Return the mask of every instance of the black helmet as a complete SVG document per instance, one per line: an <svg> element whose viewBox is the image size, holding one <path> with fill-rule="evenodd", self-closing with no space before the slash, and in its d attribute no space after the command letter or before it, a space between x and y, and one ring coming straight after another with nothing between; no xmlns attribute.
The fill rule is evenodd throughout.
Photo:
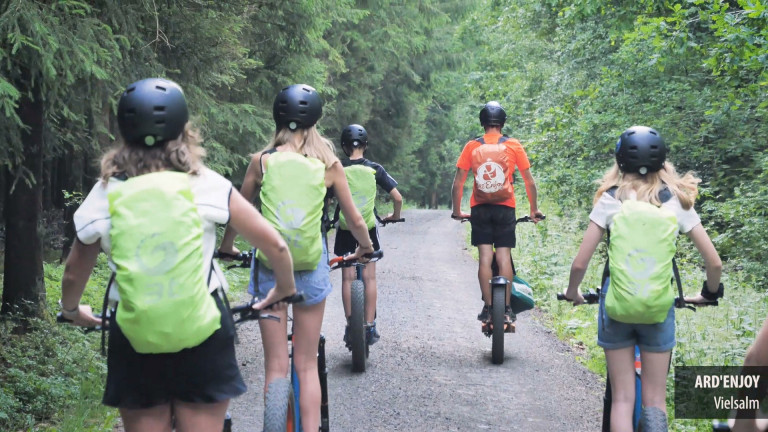
<svg viewBox="0 0 768 432"><path fill-rule="evenodd" d="M150 146L178 138L183 131L188 119L188 109L184 94L180 86L172 81L160 78L150 78L138 81L128 86L121 96L118 104L117 115L119 130L126 142L130 144Z"/></svg>
<svg viewBox="0 0 768 432"><path fill-rule="evenodd" d="M497 101L490 101L484 105L480 112L479 116L480 122L482 126L503 126L506 120L506 112Z"/></svg>
<svg viewBox="0 0 768 432"><path fill-rule="evenodd" d="M360 146L367 146L368 142L368 134L363 126L356 124L351 124L344 128L341 135L341 146L347 156L349 156L352 148L356 148Z"/></svg>
<svg viewBox="0 0 768 432"><path fill-rule="evenodd" d="M277 129L284 127L288 127L292 131L302 128L309 128L316 124L322 115L322 101L318 93L313 87L302 84L296 84L284 88L279 92L274 101L273 108L273 116Z"/></svg>
<svg viewBox="0 0 768 432"><path fill-rule="evenodd" d="M657 131L651 128L643 126L634 126L625 130L621 135L616 145L615 154L617 163L622 172L629 173L638 173L644 176L646 173L659 171L663 166L666 157L667 149L663 139Z"/></svg>

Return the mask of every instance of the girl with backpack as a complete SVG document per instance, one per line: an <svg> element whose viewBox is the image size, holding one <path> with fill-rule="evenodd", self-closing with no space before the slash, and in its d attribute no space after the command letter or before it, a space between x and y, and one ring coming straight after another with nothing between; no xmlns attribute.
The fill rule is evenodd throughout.
<svg viewBox="0 0 768 432"><path fill-rule="evenodd" d="M152 77L129 85L119 100L117 116L120 135L115 147L106 153L101 160L101 177L74 215L77 237L66 262L60 303L63 317L80 326L102 325L102 320L93 316L90 306L78 304L101 249L109 256L111 268L115 271L108 296L118 303L108 320L110 332L107 362L108 372L103 404L118 408L126 431L170 431L173 419L177 431L221 431L230 399L246 392L235 356L233 321L220 293L226 283L212 258L216 240L216 224L228 223L272 260L278 285L256 309L295 293L291 258L285 240L223 177L204 166L200 134L188 120L188 109L182 89L172 81Z"/></svg>
<svg viewBox="0 0 768 432"><path fill-rule="evenodd" d="M252 201L258 189L262 213L281 234L288 244L293 258L297 289L305 295L305 302L293 305L293 358L300 385L300 411L303 430L318 431L320 420L321 391L317 365L317 355L326 297L331 293L327 246L321 225L327 189L333 187L343 213L358 244L354 254L347 258L368 262L364 255L374 251L365 221L355 206L341 163L336 156L332 142L320 135L315 126L322 114L322 102L316 90L308 85L298 84L283 88L274 99L273 110L276 131L269 145L263 150L252 155L240 192ZM284 311L277 314L281 321L259 320L265 357L265 393L272 380L286 377L290 368L287 345L287 317ZM273 267L270 259L258 251L253 266L249 293L259 297L264 296L275 283ZM239 252L233 245L235 233L227 228L219 252L234 254Z"/></svg>
<svg viewBox="0 0 768 432"><path fill-rule="evenodd" d="M575 305L584 304L584 299L579 290L589 262L605 233L609 231L609 254L610 276L605 279L601 292L598 326L598 344L604 348L612 395L610 422L611 431L633 431L632 421L635 393L634 346L639 345L643 364L642 383L642 402L644 407L640 422L644 431L651 425L664 425L662 430L666 431L666 384L672 349L675 345L674 290L671 284L675 237L679 232L687 235L703 257L706 269L706 280L699 297L692 300L703 303L722 297L723 289L720 282L722 263L693 206L700 180L690 172L680 176L666 159L667 147L658 132L645 126L634 126L622 132L615 149L616 163L604 176L595 196L589 224L578 252L571 266L569 284L564 296ZM611 312L612 301L620 291L619 281L632 283L643 292L659 280L664 297L660 317L618 320L618 312ZM645 239L658 237L659 231L671 227L668 238L655 242L653 248L664 242L666 246L660 255L627 246L617 248L627 237L641 244ZM629 224L626 232L619 232L622 220L631 220L632 214L626 211L632 207L635 214L660 214L658 221L644 226Z"/></svg>

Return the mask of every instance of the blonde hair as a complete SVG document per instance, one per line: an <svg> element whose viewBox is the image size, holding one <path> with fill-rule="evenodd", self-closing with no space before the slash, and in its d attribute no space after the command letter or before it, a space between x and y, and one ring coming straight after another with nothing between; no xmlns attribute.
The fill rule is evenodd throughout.
<svg viewBox="0 0 768 432"><path fill-rule="evenodd" d="M648 202L658 206L662 204L657 196L665 184L678 199L683 209L689 210L693 205L698 194L698 184L702 181L695 176L693 172L688 172L682 176L677 173L672 163L666 161L660 171L647 174L643 176L635 173L622 173L616 163L604 174L603 178L599 181L600 185L592 203L596 204L604 192L617 185L616 198L622 200L629 198L633 190L636 194L636 200Z"/></svg>
<svg viewBox="0 0 768 432"><path fill-rule="evenodd" d="M148 147L128 144L121 138L116 141L116 145L105 153L101 160L101 177L104 182L117 175L124 175L130 178L144 174L168 170L185 172L196 176L204 166L202 160L206 153L201 146L202 140L199 130L188 121L180 138L170 141L163 145Z"/></svg>
<svg viewBox="0 0 768 432"><path fill-rule="evenodd" d="M269 150L287 144L296 144L294 151L300 154L320 160L325 164L326 169L330 168L333 164L339 162L334 145L330 140L320 135L315 126L309 128L292 131L287 128L283 128L277 131L270 142L264 150Z"/></svg>

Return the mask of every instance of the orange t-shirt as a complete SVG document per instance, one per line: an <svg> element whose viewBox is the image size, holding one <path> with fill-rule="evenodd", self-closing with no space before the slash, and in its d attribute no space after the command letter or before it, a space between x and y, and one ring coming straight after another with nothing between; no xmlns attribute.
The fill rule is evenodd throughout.
<svg viewBox="0 0 768 432"><path fill-rule="evenodd" d="M502 144L506 147L507 156L512 165L509 166L510 180L510 184L512 181L511 177L514 173L515 167L521 171L530 168L530 163L523 147L516 139L511 138ZM483 144L475 140L470 140L465 146L456 164L457 168L462 169L467 171L471 171L471 156L473 151L479 146ZM484 142L490 144L496 144L502 135L498 133L485 133L483 137ZM513 192L512 197L505 201L494 204L496 205L503 205L514 208L516 204ZM478 204L473 193L470 200L470 208Z"/></svg>

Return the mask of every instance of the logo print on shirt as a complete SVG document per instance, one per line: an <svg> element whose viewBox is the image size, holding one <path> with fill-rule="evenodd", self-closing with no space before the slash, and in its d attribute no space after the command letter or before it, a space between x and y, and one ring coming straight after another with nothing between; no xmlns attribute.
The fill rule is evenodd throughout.
<svg viewBox="0 0 768 432"><path fill-rule="evenodd" d="M486 193L492 193L501 190L504 184L504 172L502 167L497 163L489 159L488 162L484 163L478 168L475 179L475 182L479 191Z"/></svg>

